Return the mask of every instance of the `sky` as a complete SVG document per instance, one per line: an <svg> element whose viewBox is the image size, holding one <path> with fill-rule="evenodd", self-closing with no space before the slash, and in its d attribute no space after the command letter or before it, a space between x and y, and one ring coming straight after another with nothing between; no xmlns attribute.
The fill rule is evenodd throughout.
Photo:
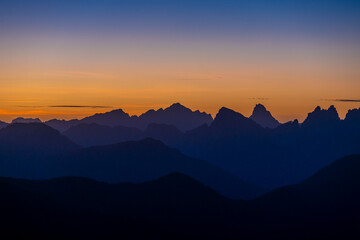
<svg viewBox="0 0 360 240"><path fill-rule="evenodd" d="M334 104L343 118L349 108L360 108L360 1L346 0L297 0L220 0L77 0L0 0L0 120L7 121L19 116L28 117L39 117L43 120L55 118L66 119L79 118L95 113L120 108L131 114L139 114L153 108L166 107L175 102L179 102L194 110L206 111L214 116L223 105L249 116L256 103L263 103L282 123L296 118L302 121L317 105L326 108Z"/></svg>

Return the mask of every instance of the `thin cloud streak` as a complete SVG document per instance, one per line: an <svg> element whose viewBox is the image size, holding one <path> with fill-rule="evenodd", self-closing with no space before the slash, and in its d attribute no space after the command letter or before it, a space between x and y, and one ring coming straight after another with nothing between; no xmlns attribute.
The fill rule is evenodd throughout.
<svg viewBox="0 0 360 240"><path fill-rule="evenodd" d="M98 105L93 106L79 105L53 105L48 107L55 108L112 108L112 106L96 106Z"/></svg>
<svg viewBox="0 0 360 240"><path fill-rule="evenodd" d="M250 100L270 100L270 98L247 98Z"/></svg>
<svg viewBox="0 0 360 240"><path fill-rule="evenodd" d="M328 99L328 101L343 102L360 102L360 99Z"/></svg>

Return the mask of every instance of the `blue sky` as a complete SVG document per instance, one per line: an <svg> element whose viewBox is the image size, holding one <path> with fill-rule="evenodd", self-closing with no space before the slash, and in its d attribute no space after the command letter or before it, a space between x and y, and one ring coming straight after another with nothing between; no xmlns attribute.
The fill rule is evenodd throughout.
<svg viewBox="0 0 360 240"><path fill-rule="evenodd" d="M174 34L189 37L196 35L216 37L250 35L264 36L275 35L287 35L320 37L349 38L359 37L360 1L306 1L296 1L292 0L282 1L266 1L262 0L242 1L227 0L223 1L181 0L169 0L165 1L145 0L116 1L112 0L46 0L1 0L0 5L0 14L2 34L8 31L53 31L94 33L120 33L156 35Z"/></svg>

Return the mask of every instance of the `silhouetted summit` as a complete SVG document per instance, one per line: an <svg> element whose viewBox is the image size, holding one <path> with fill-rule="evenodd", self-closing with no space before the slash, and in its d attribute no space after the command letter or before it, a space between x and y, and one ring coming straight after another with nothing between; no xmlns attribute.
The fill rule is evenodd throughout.
<svg viewBox="0 0 360 240"><path fill-rule="evenodd" d="M192 110L184 106L179 103L175 103L173 104L164 110L171 111L183 111L192 112Z"/></svg>
<svg viewBox="0 0 360 240"><path fill-rule="evenodd" d="M263 127L266 128L275 128L280 125L280 124L262 104L257 104L254 109L252 114L249 118L253 120Z"/></svg>
<svg viewBox="0 0 360 240"><path fill-rule="evenodd" d="M38 118L27 118L19 117L17 118L13 120L12 119L12 123L41 123L42 121Z"/></svg>
<svg viewBox="0 0 360 240"><path fill-rule="evenodd" d="M121 109L117 109L109 112L103 113L98 113L94 115L85 118L81 120L81 123L96 123L100 125L115 126L122 125L127 127L130 123L130 116Z"/></svg>
<svg viewBox="0 0 360 240"><path fill-rule="evenodd" d="M210 129L218 134L223 135L232 135L240 133L240 132L245 133L251 133L256 132L262 129L262 127L252 120L247 118L241 114L225 107L222 107L219 111L211 125L210 124Z"/></svg>
<svg viewBox="0 0 360 240"><path fill-rule="evenodd" d="M335 124L340 122L340 119L336 109L332 104L327 110L325 109L321 109L318 105L313 112L309 113L307 117L303 123L302 122L302 127L306 127L311 126L315 127L318 126L323 125Z"/></svg>
<svg viewBox="0 0 360 240"><path fill-rule="evenodd" d="M205 123L210 124L213 120L210 114L198 111L194 111L184 106L179 103L174 103L170 107L163 109L161 108L157 110L150 110L146 113L142 114L138 117L139 121L139 127L145 129L149 123L155 123L173 125L182 131L186 131L192 129L201 125Z"/></svg>
<svg viewBox="0 0 360 240"><path fill-rule="evenodd" d="M210 114L198 111L194 111L176 102L169 107L164 109L161 108L157 110L150 110L138 116L135 115L130 117L130 115L126 113L121 109L114 110L104 113L100 113L78 120L77 119L68 121L55 119L45 122L50 126L62 132L67 130L71 127L83 123L95 123L99 125L114 127L114 126L135 127L144 131L149 124L153 123L173 125L182 131L186 131L197 127L205 123L210 124L213 120Z"/></svg>

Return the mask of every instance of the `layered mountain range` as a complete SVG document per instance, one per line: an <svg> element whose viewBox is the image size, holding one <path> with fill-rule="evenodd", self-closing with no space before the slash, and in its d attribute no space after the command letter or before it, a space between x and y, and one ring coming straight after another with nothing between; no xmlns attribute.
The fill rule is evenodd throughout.
<svg viewBox="0 0 360 240"><path fill-rule="evenodd" d="M360 222L359 193L360 151L360 109L349 110L344 120L340 119L334 106L327 109L315 108L302 124L295 120L282 124L277 122L263 106L257 104L250 118L223 106L214 119L207 115L175 104L167 109L147 112L146 116L132 117L120 110L95 115L81 120L63 121L55 120L44 123L37 119L16 119L10 124L2 123L0 131L0 207L0 229L4 235L11 234L15 238L61 239L138 238L177 239L232 239L240 237L247 239L325 239L336 238L357 239L360 235L359 227ZM55 124L59 130L52 128L50 123Z"/></svg>
<svg viewBox="0 0 360 240"><path fill-rule="evenodd" d="M167 124L176 126L179 130L186 131L202 125L211 123L213 119L210 114L198 111L194 111L178 103L175 103L168 107L169 108L154 110L150 110L138 116L131 116L123 111L122 109L119 109L104 113L98 113L92 116L86 117L80 120L75 119L69 121L53 119L44 123L60 131L64 131L73 126L84 123L93 123L113 127L121 125L127 127L135 127L143 130L151 123Z"/></svg>
<svg viewBox="0 0 360 240"><path fill-rule="evenodd" d="M220 109L214 120L207 114L191 110L178 104L174 104L165 110L150 111L138 117L132 117L120 110L116 110L103 114L98 114L79 120L64 121L54 120L39 125L50 126L56 122L58 129L68 129L61 133L54 130L58 136L73 144L70 150L109 145L118 146L118 142L139 141L143 139L150 138L159 140L166 145L177 149L185 156L192 159L200 159L204 162L220 168L232 176L264 189L272 189L277 187L296 183L310 176L320 168L343 156L353 154L359 154L360 144L358 136L360 132L359 109L349 110L344 121L340 119L334 106L324 109L317 107L309 114L305 121L301 124L296 120L282 124L278 124L264 106L257 104L250 118L225 107ZM27 149L34 147L38 137L44 140L48 145L36 151L34 149L26 154L40 163L49 152L59 158L59 153L65 154L69 151L59 147L70 145L63 143L55 144L50 141L47 133L42 133L37 125L16 122L0 130L0 138L4 134L2 149L6 150L1 153L9 158L22 159L16 155L25 152L27 144L22 141L28 138L27 142L31 145ZM30 161L24 161L27 169L18 168L12 164L4 165L7 172L9 176L23 177L40 175L41 165L32 165ZM8 150L17 147L11 147L7 139L19 139L19 145L23 150L9 154ZM227 191L228 196L239 197L240 193ZM198 126L184 132L185 126ZM31 128L26 136L16 135L20 133L27 133L26 128ZM143 119L140 128L132 126L140 123L139 119ZM137 180L151 180L145 177ZM13 132L6 135L12 128ZM47 177L55 176L48 173ZM178 124L183 124L181 130ZM16 174L21 169L22 174ZM127 179L117 179L122 182ZM251 195L243 194L247 197ZM91 175L82 175L87 177Z"/></svg>
<svg viewBox="0 0 360 240"><path fill-rule="evenodd" d="M110 239L116 238L129 239L149 238L166 239L235 239L240 238L251 239L359 239L360 208L358 203L360 199L360 155L355 155L337 160L298 184L277 189L251 201L236 201L228 199L190 177L180 173L173 173L153 181L137 184L126 183L116 184L109 184L79 177L69 177L38 181L7 178L0 178L1 208L0 229L5 236L9 234L18 239L35 237L39 239L76 239L80 238L93 239L105 238Z"/></svg>
<svg viewBox="0 0 360 240"><path fill-rule="evenodd" d="M155 179L173 172L180 172L186 174L211 187L223 195L233 198L241 198L246 199L255 197L265 192L264 188L248 183L205 161L189 157L157 140L147 138L137 141L130 141L109 145L84 148L73 142L56 130L42 123L16 123L0 130L0 175L4 176L21 178L40 179L67 176L77 176L90 178L111 183L128 182L141 182Z"/></svg>

